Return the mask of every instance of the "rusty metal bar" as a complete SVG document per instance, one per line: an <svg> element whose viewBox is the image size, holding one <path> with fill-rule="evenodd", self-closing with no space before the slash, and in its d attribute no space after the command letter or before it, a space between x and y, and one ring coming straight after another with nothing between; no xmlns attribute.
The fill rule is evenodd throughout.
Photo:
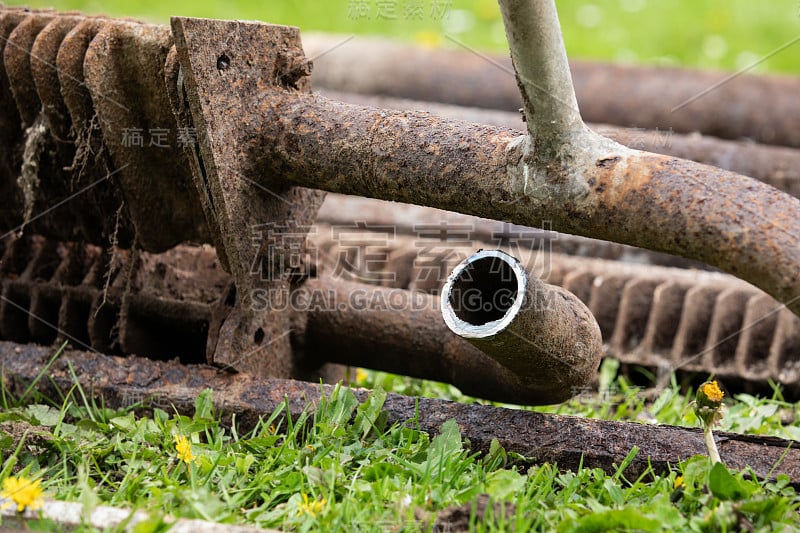
<svg viewBox="0 0 800 533"><path fill-rule="evenodd" d="M800 149L760 144L739 140L724 140L696 133L690 134L676 133L670 130L647 130L643 128L625 128L604 124L589 124L592 130L630 148L678 157L728 170L757 179L796 197L800 197ZM412 111L426 111L441 117L519 130L524 129L524 123L520 113L397 98L335 91L324 89L315 92L334 100L371 107Z"/></svg>
<svg viewBox="0 0 800 533"><path fill-rule="evenodd" d="M615 65L575 60L569 63L581 113L586 121L687 133L696 132L728 139L749 138L761 143L795 147L800 147L800 132L795 126L795 119L800 113L800 105L795 97L800 85L797 77L770 75L743 75L731 77L729 73L673 68ZM316 59L313 80L315 87L340 91L387 96L511 111L515 112L523 105L508 55L482 54L471 50L431 49L374 38L303 34L303 45L307 55Z"/></svg>
<svg viewBox="0 0 800 533"><path fill-rule="evenodd" d="M323 361L370 368L449 383L454 385L466 394L497 401L530 405L549 404L569 398L591 381L599 360L599 337L579 337L588 344L585 352L574 355L575 359L585 359L580 366L558 374L560 387L555 390L529 378L528 371L501 359L497 361L449 330L441 318L439 298L419 292L377 287L361 283L322 278L309 281L294 297L298 306L294 310L307 314L305 329L294 333L293 338L313 367Z"/></svg>
<svg viewBox="0 0 800 533"><path fill-rule="evenodd" d="M388 424L412 422L423 431L434 435L446 420L455 419L474 452L487 453L494 438L507 450L520 454L536 464L552 463L564 470L575 470L580 466L613 472L635 445L641 450L624 474L634 479L652 466L656 472L666 472L668 468L693 455L706 453L701 430L655 425L602 421L422 398L388 394L384 407ZM288 404L288 415L294 418L312 406L322 393L330 394L331 386L287 380L254 378L245 374L229 374L207 366L153 361L137 357L113 358L89 352L66 351L48 370L49 379L36 382L36 389L52 398L65 394L74 384L69 364L85 391L111 408L127 407L139 403L146 407L158 407L191 415L196 396L206 387L213 388L215 405L225 424L235 422L241 432L253 428L261 418ZM752 468L757 476L765 478L786 474L796 486L800 483L800 452L791 441L768 437L745 436L715 431L721 456L728 466L739 469ZM0 341L0 356L5 384L12 393L20 393L40 374L52 355L52 349ZM357 398L362 402L370 392L363 389L353 389Z"/></svg>
<svg viewBox="0 0 800 533"><path fill-rule="evenodd" d="M452 240L463 234L468 240L479 242L485 247L503 247L508 243L525 241L524 247L589 258L610 259L628 262L708 270L708 266L702 263L676 256L617 243L556 232L548 229L534 228L422 206L333 193L329 193L317 216L318 232L331 236L336 230L357 229L360 223L363 231L384 232L391 230L391 236L417 236L421 239L433 239ZM413 259L417 253L408 256Z"/></svg>
<svg viewBox="0 0 800 533"><path fill-rule="evenodd" d="M797 245L800 202L768 186L735 174L664 156L634 151L593 137L578 149L570 169L536 168L525 161L524 137L492 127L448 121L424 113L392 112L334 102L318 96L285 93L245 107L253 114L249 120L261 124L260 136L244 150L260 156L254 166L290 182L326 190L425 205L533 226L550 223L559 231L625 243L693 258L721 268L753 283L796 310L800 310L800 249ZM230 104L219 102L215 106L229 110Z"/></svg>

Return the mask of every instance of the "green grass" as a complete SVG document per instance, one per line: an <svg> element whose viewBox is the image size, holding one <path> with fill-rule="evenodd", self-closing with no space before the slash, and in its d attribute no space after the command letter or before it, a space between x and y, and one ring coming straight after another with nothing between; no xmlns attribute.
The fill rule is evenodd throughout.
<svg viewBox="0 0 800 533"><path fill-rule="evenodd" d="M557 0L568 55L574 58L589 58L622 62L676 65L737 70L765 58L763 62L753 68L754 72L800 72L800 41L767 58L772 52L800 36L800 3L796 0L775 0L768 2L744 0ZM197 16L230 19L255 19L298 26L304 31L321 31L348 34L374 34L439 46L457 46L448 36L471 47L501 52L508 50L496 0L339 0L324 2L313 0L286 0L270 2L245 1L181 0L166 2L151 0L39 0L15 1L7 3L81 10L87 13L105 13L115 16L131 16L166 24L171 15ZM404 11L415 4L423 9L418 15ZM368 12L361 15L358 6L366 6ZM379 11L379 5L390 6Z"/></svg>
<svg viewBox="0 0 800 533"><path fill-rule="evenodd" d="M637 479L627 479L622 472L639 451L633 449L614 474L588 468L561 473L555 464L524 467L525 459L506 452L495 442L490 453L482 458L468 450L455 422L446 422L434 439L417 429L415 420L387 427L381 409L385 395L381 383L396 391L473 401L449 386L369 371L361 384L378 387L362 405L346 387L337 387L329 397L321 396L314 411L291 423L283 407L266 416L254 430L243 435L223 426L214 412L210 389L197 398L195 416L187 417L157 409L151 417L139 417L129 410L109 410L90 401L78 386L54 404L32 392L18 399L3 391L4 410L0 415L0 481L10 475L41 479L48 497L82 503L87 511L99 504L146 510L152 517L136 531L163 531L165 515L302 531L429 531L446 510L488 497L488 513L479 517L473 509L470 529L477 531L539 530L596 531L608 528L647 531L678 530L771 530L796 526L800 498L784 476L769 482L756 482L745 473L710 467L707 456L692 457L664 476L648 472ZM616 391L610 402L608 395L586 394L584 398L549 409L564 413L622 420L640 420L645 412L649 421L694 424L686 397L674 382L652 403L617 375L614 361L602 367L604 385ZM797 434L796 422L783 427L778 412L797 408L779 399L758 399L741 395L729 400L724 421L727 427L751 433L780 435ZM179 458L174 436L185 436L192 444L194 459L187 463ZM29 528L56 529L53 523L29 521ZM11 427L27 429L24 439L13 438Z"/></svg>

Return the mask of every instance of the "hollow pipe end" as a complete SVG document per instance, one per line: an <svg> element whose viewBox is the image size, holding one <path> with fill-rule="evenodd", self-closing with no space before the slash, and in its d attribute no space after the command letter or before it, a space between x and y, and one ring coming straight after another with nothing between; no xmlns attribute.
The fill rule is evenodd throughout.
<svg viewBox="0 0 800 533"><path fill-rule="evenodd" d="M528 277L523 267L517 259L500 250L481 250L461 262L449 275L443 287L440 302L441 313L448 328L456 334L466 339L478 339L493 336L507 328L521 310L527 289Z"/></svg>

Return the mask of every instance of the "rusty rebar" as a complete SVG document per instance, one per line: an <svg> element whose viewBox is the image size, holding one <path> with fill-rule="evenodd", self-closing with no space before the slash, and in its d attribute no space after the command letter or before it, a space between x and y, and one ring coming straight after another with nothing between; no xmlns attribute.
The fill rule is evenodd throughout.
<svg viewBox="0 0 800 533"><path fill-rule="evenodd" d="M740 75L732 77L730 73L674 68L617 65L574 60L570 64L580 111L586 121L687 133L696 132L728 139L750 138L760 143L800 147L800 133L794 124L800 108L795 96L800 85L796 77L772 75ZM304 34L303 41L307 56L316 58L313 79L315 87L344 91L503 110L515 112L523 105L508 55L484 54L472 50L434 49L373 38Z"/></svg>
<svg viewBox="0 0 800 533"><path fill-rule="evenodd" d="M50 367L52 348L0 342L0 356L6 388L15 395L32 386L41 393L55 398L69 393L77 381L86 393L110 408L123 408L135 405L145 408L159 408L188 415L193 413L196 398L206 387L214 390L214 404L224 424L235 424L241 433L253 428L262 418L279 409L286 409L284 416L294 419L311 408L322 393L331 394L331 386L288 380L255 378L246 374L229 374L204 365L181 365L174 362L158 362L136 357L114 358L90 352L65 351ZM631 480L652 469L657 473L666 472L676 464L692 456L706 453L701 430L658 425L594 420L424 398L413 398L389 393L383 406L389 424L411 424L434 436L445 421L455 419L473 451L486 455L495 439L508 451L519 454L535 464L553 463L560 469L599 468L614 474L634 446L640 450L623 472ZM784 474L796 485L800 484L800 452L791 441L769 437L745 436L715 431L723 461L732 468L751 469L760 478L768 479ZM350 389L363 402L370 392L364 389ZM45 368L50 379L38 379Z"/></svg>

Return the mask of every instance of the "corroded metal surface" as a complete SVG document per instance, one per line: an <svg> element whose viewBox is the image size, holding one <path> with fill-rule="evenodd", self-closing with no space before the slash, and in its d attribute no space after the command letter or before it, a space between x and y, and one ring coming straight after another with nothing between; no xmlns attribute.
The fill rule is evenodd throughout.
<svg viewBox="0 0 800 533"><path fill-rule="evenodd" d="M530 404L550 404L565 401L594 380L600 361L602 346L600 329L594 317L585 304L567 290L544 282L513 257L500 250L480 250L463 261L450 273L442 289L440 298L442 316L449 329L510 370L517 381L532 390Z"/></svg>
<svg viewBox="0 0 800 533"><path fill-rule="evenodd" d="M435 434L446 420L454 418L473 451L488 453L492 439L497 439L507 451L519 453L535 464L552 463L564 470L575 470L580 466L613 472L635 445L640 451L624 474L633 479L651 467L658 473L693 455L706 453L701 430L695 429L595 420L476 405L469 405L439 400L388 394L384 407L388 423L410 423L428 433ZM259 419L287 406L286 416L296 417L319 399L321 393L330 394L331 386L287 380L253 378L244 374L229 374L204 365L183 366L173 362L157 362L136 357L113 358L89 352L67 351L49 368L49 380L38 380L36 388L46 394L66 393L74 384L69 363L84 390L98 398L102 397L105 405L112 408L139 405L191 414L196 396L206 387L214 389L214 403L226 424L235 422L241 432L253 428ZM800 452L791 441L767 437L745 436L715 431L721 457L729 467L738 469L751 468L761 479L786 474L795 485L800 484ZM3 378L12 393L24 390L39 374L52 356L52 349L0 342L0 358L4 366ZM370 392L363 389L353 389L354 394L363 401Z"/></svg>
<svg viewBox="0 0 800 533"><path fill-rule="evenodd" d="M796 311L800 310L800 249L797 245L800 220L800 201L759 182L725 171L664 156L634 151L598 137L571 155L574 164L566 166L527 159L524 139L514 132L486 126L444 120L422 112L394 112L339 103L321 97L286 93L280 98L266 99L256 113L263 122L260 144L264 148L258 163L263 169L290 182L332 191L420 204L532 226L550 223L559 231L609 240L689 257L720 268L759 286Z"/></svg>
<svg viewBox="0 0 800 533"><path fill-rule="evenodd" d="M210 305L218 301L230 277L220 269L213 249L206 247L179 247L155 256L145 253L138 254L117 250L112 256L91 245L63 244L36 237L23 237L7 243L0 265L2 280L2 298L0 302L0 337L17 342L33 342L45 345L67 341L77 348L98 350L107 353L136 353L155 358L177 357L186 362L205 362L205 342L212 311Z"/></svg>
<svg viewBox="0 0 800 533"><path fill-rule="evenodd" d="M589 124L593 130L613 140L631 148L683 158L734 172L760 180L796 197L800 197L800 149L762 144L741 140L725 140L697 133L685 134L675 132L670 129L650 130L640 127L625 128L606 124ZM318 93L333 100L379 108L424 111L443 117L513 129L524 129L521 113L388 97L336 91L321 89Z"/></svg>
<svg viewBox="0 0 800 533"><path fill-rule="evenodd" d="M187 106L196 128L205 134L198 140L199 150L192 154L200 160L202 171L195 178L195 187L206 206L204 212L213 217L209 222L219 228L226 258L236 283L237 305L221 326L212 358L214 363L261 375L291 376L294 363L290 338L292 318L279 304L309 273L298 261L303 259L306 234L324 197L324 193L290 185L278 172L267 174L250 152L260 149L253 142L252 131L235 119L234 109L256 109L263 98L277 90L308 91L310 66L303 56L297 28L235 22L175 18L173 22L177 53L182 69ZM257 309L252 297L257 290L270 296ZM177 108L178 117L186 114Z"/></svg>
<svg viewBox="0 0 800 533"><path fill-rule="evenodd" d="M795 77L741 75L730 78L729 73L672 68L642 67L571 61L570 66L581 113L586 121L689 133L696 131L727 139L749 138L761 143L800 147L800 131L795 125L800 113L800 105L795 96L800 88L800 81ZM380 95L469 106L516 111L523 105L508 56L488 55L467 50L430 49L380 39L306 34L303 40L308 57L316 57L313 79L315 86L341 91Z"/></svg>
<svg viewBox="0 0 800 533"><path fill-rule="evenodd" d="M338 274L354 280L438 295L446 274L475 249L499 247L523 259L526 266L549 283L561 286L578 296L590 309L600 325L606 354L628 364L713 374L727 380L764 385L771 379L787 386L787 394L792 397L800 380L800 318L752 286L728 275L616 261L567 256L548 251L558 246L558 240L547 242L542 236L546 232L507 234L504 240L481 241L480 236L469 235L469 225L445 224L437 226L430 220L416 235L406 235L389 226L373 225L371 231L343 225L349 232L346 240L337 239L337 226L319 225L311 236L314 248L350 268ZM434 228L442 232L441 241L430 236ZM367 361L359 360L357 364L370 367Z"/></svg>
<svg viewBox="0 0 800 533"><path fill-rule="evenodd" d="M2 89L3 171L1 176L3 196L3 231L17 231L27 224L35 231L62 239L84 240L103 246L112 241L128 247L135 238L139 247L160 252L184 240L208 241L206 226L195 194L191 193L191 172L176 143L177 132L164 89L163 72L165 58L172 36L166 27L133 22L9 8L2 10L3 61L0 70Z"/></svg>
<svg viewBox="0 0 800 533"><path fill-rule="evenodd" d="M208 233L197 195L193 193L191 169L182 155L180 136L172 114L164 84L164 67L167 54L173 40L168 27L117 20L110 20L101 27L88 46L83 64L86 85L90 92L106 144L116 166L118 183L124 193L125 201L136 231L135 237L143 249L159 252L184 241L207 242Z"/></svg>
<svg viewBox="0 0 800 533"><path fill-rule="evenodd" d="M533 400L514 375L450 332L440 318L438 293L447 274L458 262L478 248L494 248L501 244L472 240L448 241L345 228L349 235L339 239L333 228L319 225L312 229L310 253L319 259L318 276L296 289L284 310L292 316L291 342L295 360L294 377L313 379L321 373L330 376L326 363L365 367L456 384L465 394L514 403L529 403ZM228 295L230 280L210 247L179 247L165 254L114 254L112 262L98 248L25 239L6 243L0 266L3 290L0 305L0 339L47 344L69 341L73 347L158 358L177 357L186 362L214 361L205 356L236 301ZM605 354L632 365L717 375L735 388L768 390L768 379L783 384L786 398L795 398L800 388L800 319L752 286L722 274L565 256L526 246L537 244L531 235L502 245L505 250L523 259L527 267L549 283L568 288L588 306L600 324Z"/></svg>
<svg viewBox="0 0 800 533"><path fill-rule="evenodd" d="M289 90L308 76L301 56L291 56L275 80L252 80L251 95L260 105L216 104L229 120L230 133L248 139L238 154L267 182L260 185L279 191L289 183L431 205L531 225L552 221L553 228L685 255L716 265L759 285L785 303L798 296L796 230L799 209L795 202L728 174L670 159L630 153L618 165L615 152L566 188L552 172L539 169L527 185L522 178L524 163L515 169L523 150L512 131L454 123L418 113L395 113L345 105ZM122 179L129 163L147 180L119 179L126 204L107 201L100 213L96 202L75 202L77 224L57 224L56 213L40 222L42 231L62 238L63 227L94 227L84 213L118 214L113 229L131 222L142 247L155 251L180 240L208 240L198 195L188 194L191 165L183 153L150 146L121 150L120 128L137 99L149 101L143 126L159 128L169 113L163 81L163 65L171 38L161 27L106 20L88 46L84 68L95 108L102 111L99 120L114 163ZM44 181L37 190L35 172L28 182L28 200L20 198L25 214L33 215L39 198L50 197ZM126 84L120 71L147 67L148 75ZM31 158L37 144L28 136L16 143L17 154L28 145ZM246 119L235 119L226 111L237 107L254 114ZM245 133L242 124L263 125L258 134ZM226 137L223 121L211 137ZM257 92L258 83L270 88L271 97ZM17 21L46 19L34 12ZM223 61L230 76L240 67ZM167 153L180 154L165 165L162 157ZM718 182L712 196L707 184L712 178ZM208 134L208 124L197 124L198 131ZM214 94L224 95L228 87L219 86ZM161 205L158 218L153 216L155 205ZM709 197L702 202L695 201L700 194ZM217 73L216 62L207 68ZM162 176L166 168L175 175Z"/></svg>
<svg viewBox="0 0 800 533"><path fill-rule="evenodd" d="M405 113L350 106L306 94L309 68L299 48L296 30L252 23L197 22L194 63L190 64L186 41L170 56L171 35L164 27L8 9L1 12L4 42L2 121L9 167L3 176L3 231L19 231L21 224L52 237L88 241L110 249L113 243L158 251L183 240L212 241L223 251L221 262L235 273L240 313L218 329L211 344L218 364L228 364L235 352L289 351L289 331L303 327L284 316L247 317L250 292L274 284L286 294L308 274L304 266L286 269L282 257L268 254L275 241L252 231L256 225L292 222L292 238L282 244L294 250L303 240L320 198L291 185L309 186L428 204L531 225L541 225L688 255L722 267L757 284L787 303L798 295L797 201L759 184L731 174L669 158L638 153L613 145L603 145L604 154L575 153L585 164L578 177L562 168L534 165L515 131L443 120L421 113ZM102 253L91 298L76 296L66 308L89 309L92 323L80 337L102 350L117 351L108 325L133 308L132 279L126 272L111 292L105 290L104 274L117 259ZM763 351L772 327L783 332L782 343L769 345L775 361L791 360L794 317L757 321L766 304L749 307L744 322L752 325L737 360L752 366L752 353ZM34 279L4 280L5 305L15 301L24 310L32 302L57 301L50 287L32 299L22 284ZM50 334L22 313L7 334L47 338ZM21 52L35 49L59 66L60 92L52 89L52 72ZM122 137L128 121L145 133L144 146L126 146ZM197 142L178 151L175 136L180 126L196 128ZM599 312L602 329L609 331L614 311L625 308L608 302ZM60 253L56 245L46 244L36 264L47 265ZM165 123L170 146L162 149L152 137ZM272 42L271 54L252 56L259 41ZM65 144L57 134L66 130L65 108L73 125ZM46 200L78 194L65 208ZM206 107L197 95L198 87L217 99ZM27 235L7 247L13 251L33 238ZM633 324L644 323L640 311L630 311ZM43 114L25 104L34 100L45 107ZM289 366L281 357L276 366L283 375ZM624 292L627 281L618 279L613 286ZM168 94L180 121L170 114ZM751 375L757 380L768 374L763 369ZM647 297L641 297L637 309L646 309ZM592 294L581 282L574 289ZM130 265L142 258L132 251ZM652 286L643 282L632 294Z"/></svg>

